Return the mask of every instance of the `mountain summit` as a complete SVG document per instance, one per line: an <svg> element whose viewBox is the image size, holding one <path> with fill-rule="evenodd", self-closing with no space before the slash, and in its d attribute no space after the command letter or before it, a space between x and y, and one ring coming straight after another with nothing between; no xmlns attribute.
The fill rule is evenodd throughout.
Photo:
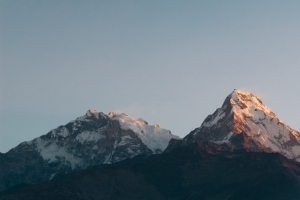
<svg viewBox="0 0 300 200"><path fill-rule="evenodd" d="M112 112L107 115L90 108L86 114L64 125L52 130L46 134L27 142L23 142L5 154L0 154L0 191L4 189L19 183L34 183L51 179L57 174L64 172L70 172L74 170L80 170L95 165L115 163L142 154L146 155L162 153L168 145L171 138L175 138L179 139L179 137L172 135L170 131L162 128L158 125L150 125L143 119L134 119L123 113Z"/></svg>
<svg viewBox="0 0 300 200"><path fill-rule="evenodd" d="M213 114L208 116L204 121L201 126L193 131L184 138L188 143L191 143L199 141L210 141L220 144L225 143L232 147L239 149L243 148L252 151L278 152L290 159L300 161L300 134L296 131L285 124L279 119L271 109L264 105L260 98L254 94L235 89L225 100L221 108L218 108Z"/></svg>

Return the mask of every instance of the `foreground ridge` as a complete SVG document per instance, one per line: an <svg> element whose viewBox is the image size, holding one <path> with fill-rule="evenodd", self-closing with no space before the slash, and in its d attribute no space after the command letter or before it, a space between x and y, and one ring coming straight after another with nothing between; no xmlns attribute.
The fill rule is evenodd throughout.
<svg viewBox="0 0 300 200"><path fill-rule="evenodd" d="M300 191L299 177L297 176L300 172L300 164L290 160L278 153L252 152L248 152L244 149L234 149L225 144L222 145L210 142L199 142L175 149L169 153L147 156L141 156L111 165L104 165L75 173L76 174L68 174L61 177L57 176L54 180L30 186L22 185L13 189L0 193L0 199L7 199L14 200L20 199L43 200L62 199L66 200L81 199L97 199L101 200L130 199L143 199L180 200L187 199L191 200L206 199L222 200L227 199L299 199Z"/></svg>

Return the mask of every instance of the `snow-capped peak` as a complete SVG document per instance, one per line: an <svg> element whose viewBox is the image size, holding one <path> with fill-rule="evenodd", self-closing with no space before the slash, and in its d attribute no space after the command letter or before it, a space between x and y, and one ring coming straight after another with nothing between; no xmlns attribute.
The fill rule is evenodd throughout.
<svg viewBox="0 0 300 200"><path fill-rule="evenodd" d="M123 113L112 112L107 115L94 109L89 109L86 114L54 129L43 135L28 142L24 142L9 151L7 154L12 155L11 160L15 160L14 167L8 174L16 178L14 184L25 182L45 181L51 179L57 174L63 172L67 173L76 170L84 169L91 166L103 164L110 164L134 157L138 155L149 155L162 153L166 148L172 138L179 138L176 136L172 135L170 131L163 129L156 125L150 126L143 118L135 119Z"/></svg>
<svg viewBox="0 0 300 200"><path fill-rule="evenodd" d="M162 128L157 125L148 125L148 122L141 118L135 119L123 113L111 112L107 115L94 109L89 109L86 114L71 121L65 125L60 126L50 131L46 134L27 142L22 143L8 152L16 157L31 159L26 163L26 167L20 165L19 169L29 176L21 178L21 182L28 181L32 176L33 172L28 173L28 169L35 170L38 162L41 169L37 171L42 173L43 180L47 180L51 179L57 174L61 172L70 172L74 170L84 169L90 166L105 164L110 164L134 157L138 155L146 155L163 153L172 138L180 139L179 137L172 135L170 131Z"/></svg>
<svg viewBox="0 0 300 200"><path fill-rule="evenodd" d="M234 115L234 120L241 119L251 119L251 122L257 125L258 124L264 124L264 126L266 126L270 124L271 123L269 122L274 120L279 122L277 123L283 124L283 123L275 114L270 108L263 104L263 103L259 97L251 93L246 92L239 90L234 90L234 91L231 95L231 99L230 101ZM300 134L296 131L290 128L289 126L285 125L286 127L294 137L298 138ZM269 134L273 135L273 129L271 132L271 129Z"/></svg>
<svg viewBox="0 0 300 200"><path fill-rule="evenodd" d="M219 108L211 115L206 118L200 127L186 137L193 141L201 140L219 143L226 143L237 148L244 148L255 151L279 152L286 156L286 157L300 160L300 134L281 121L270 108L263 104L263 103L259 97L251 93L240 90L234 90L225 100L221 108Z"/></svg>
<svg viewBox="0 0 300 200"><path fill-rule="evenodd" d="M233 108L234 114L238 115L242 113L247 117L259 118L263 116L258 115L260 114L258 113L263 113L267 114L272 117L276 117L276 116L272 110L262 103L261 99L257 96L251 93L246 92L239 90L234 90L231 94L231 98L230 102ZM257 111L261 111L262 112L257 112Z"/></svg>
<svg viewBox="0 0 300 200"><path fill-rule="evenodd" d="M209 127L213 126L218 124L219 120L221 120L227 115L232 114L233 116L233 120L241 119L250 118L255 121L263 119L267 115L271 117L271 118L275 118L279 120L282 124L282 121L278 119L273 111L265 105L263 103L259 97L251 93L240 90L235 89L226 99L223 104L221 108L218 108L214 114L210 116L210 120L206 119L202 125L202 126Z"/></svg>

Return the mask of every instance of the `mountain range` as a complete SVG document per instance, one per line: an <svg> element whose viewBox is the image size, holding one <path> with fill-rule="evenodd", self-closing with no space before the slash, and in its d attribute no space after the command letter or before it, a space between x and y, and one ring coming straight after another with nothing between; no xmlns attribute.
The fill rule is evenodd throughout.
<svg viewBox="0 0 300 200"><path fill-rule="evenodd" d="M0 191L0 199L160 199L299 199L300 192L300 133L283 123L256 95L239 90L235 90L225 98L223 105L205 119L201 126L195 129L182 139L157 125L150 125L143 119L134 119L123 113L113 113L105 114L91 109L83 116L65 125L52 130L48 133L31 141L22 143L5 154L0 154Z"/></svg>

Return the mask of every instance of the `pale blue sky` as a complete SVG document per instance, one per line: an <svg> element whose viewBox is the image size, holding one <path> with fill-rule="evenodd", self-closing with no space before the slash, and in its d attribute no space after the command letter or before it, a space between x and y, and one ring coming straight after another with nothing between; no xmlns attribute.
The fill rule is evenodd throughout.
<svg viewBox="0 0 300 200"><path fill-rule="evenodd" d="M300 56L300 1L259 0L255 1L160 1L66 1L60 0L43 1L1 0L0 8L0 152L5 152L19 143L39 136L84 114L90 107L106 113L113 111L123 111L136 118L141 117L151 124L159 124L173 133L182 137L201 124L205 117L221 106L226 96L235 88L246 90L261 96L263 102L273 110L279 118L296 130L300 130L299 88Z"/></svg>

